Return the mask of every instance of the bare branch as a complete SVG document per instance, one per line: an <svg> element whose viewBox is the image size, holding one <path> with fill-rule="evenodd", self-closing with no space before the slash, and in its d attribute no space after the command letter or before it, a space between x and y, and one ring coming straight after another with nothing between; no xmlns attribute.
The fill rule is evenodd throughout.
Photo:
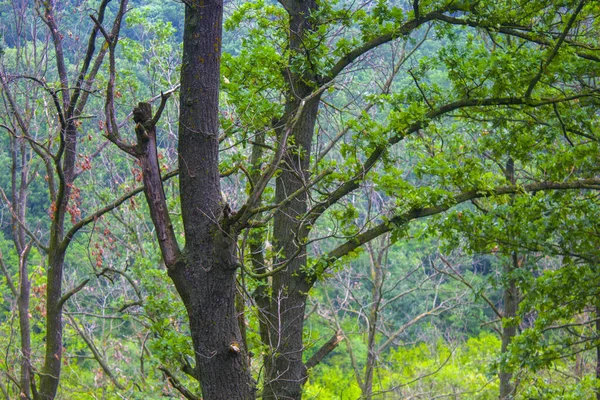
<svg viewBox="0 0 600 400"><path fill-rule="evenodd" d="M458 11L459 8L449 5L438 10L429 13L421 17L417 11L413 19L406 22L390 33L376 37L364 43L360 46L351 51L343 57L335 64L324 78L323 81L328 82L334 79L347 67L351 64L359 57L383 44L387 43L401 36L407 35L422 25L428 22L439 18L442 13L448 11Z"/></svg>
<svg viewBox="0 0 600 400"><path fill-rule="evenodd" d="M129 153L127 150L128 147L121 142L118 127L116 120L116 115L114 103L114 99L116 72L116 62L115 55L122 19L126 11L128 0L121 0L120 8L115 18L111 32L107 37L109 56L109 77L106 90L105 112L106 116L106 121L105 126L107 137L123 150Z"/></svg>
<svg viewBox="0 0 600 400"><path fill-rule="evenodd" d="M319 364L322 360L338 346L341 341L345 338L341 330L337 330L335 334L324 344L317 351L305 364L305 367L307 371L312 368Z"/></svg>
<svg viewBox="0 0 600 400"><path fill-rule="evenodd" d="M286 125L284 132L279 141L277 149L269 165L266 169L264 174L260 178L254 185L254 190L250 195L246 203L240 210L233 222L237 222L239 226L244 226L247 221L253 216L252 209L259 201L265 189L277 170L285 152L287 147L287 139L294 129L302 115L306 103L320 96L330 85L326 84L320 87L309 95L302 99L299 106L294 115Z"/></svg>
<svg viewBox="0 0 600 400"><path fill-rule="evenodd" d="M381 94L388 94L396 76L404 63L420 48L427 38L430 29L428 28L423 37L410 51L408 54L404 54L404 49L400 60L394 65L393 70L381 89ZM329 152L339 140L347 134L351 126L347 126L339 132L318 155L316 161L317 165ZM372 101L362 110L361 117L366 114L374 107L374 103Z"/></svg>
<svg viewBox="0 0 600 400"><path fill-rule="evenodd" d="M446 266L452 270L453 274L448 273L440 270L434 266L432 267L439 272L449 276L454 279L459 281L465 285L475 293L477 293L475 289L451 264L447 259L440 254L439 257ZM503 315L489 298L485 294L481 293L476 294L483 299L490 307L495 314L496 314L498 318L502 319Z"/></svg>
<svg viewBox="0 0 600 400"><path fill-rule="evenodd" d="M183 386L179 380L164 366L159 366L158 369L165 373L170 384L183 395L186 399L191 400L201 400L201 398L193 394L190 390Z"/></svg>
<svg viewBox="0 0 600 400"><path fill-rule="evenodd" d="M79 326L78 324L70 314L66 314L69 319L71 325L77 332L85 342L92 353L94 358L98 363L102 369L109 378L117 388L121 390L125 390L125 386L121 384L111 370L106 361L95 345L92 338L87 335Z"/></svg>
<svg viewBox="0 0 600 400"><path fill-rule="evenodd" d="M22 221L14 210L11 203L6 194L2 188L0 188L0 192L10 211L14 219L17 223L25 232L36 245L39 248L47 252L48 247L39 241L35 234L28 228L25 221Z"/></svg>
<svg viewBox="0 0 600 400"><path fill-rule="evenodd" d="M83 289L87 284L90 280L90 278L86 279L77 286L69 291L69 292L65 293L58 302L57 304L57 308L60 309L66 302L71 297L75 294Z"/></svg>
<svg viewBox="0 0 600 400"><path fill-rule="evenodd" d="M93 21L95 24L97 30L101 30L100 31L109 45L109 47L112 41L112 40L110 36L106 30L104 28L101 23L95 16L91 15L90 16L90 17Z"/></svg>
<svg viewBox="0 0 600 400"><path fill-rule="evenodd" d="M16 299L18 296L18 292L14 284L9 271L4 261L3 256L1 250L0 251L0 267L6 279L7 284L9 287L11 292Z"/></svg>
<svg viewBox="0 0 600 400"><path fill-rule="evenodd" d="M161 92L161 102L157 111L152 119L148 124L148 126L146 126L146 129L151 129L156 126L159 120L166 105L166 103L172 92Z"/></svg>
<svg viewBox="0 0 600 400"><path fill-rule="evenodd" d="M144 186L141 186L122 196L116 200L102 208L94 212L81 220L71 227L71 228L65 236L63 241L61 244L61 248L66 249L75 234L82 228L88 225L107 213L115 209L134 196L144 191ZM178 175L179 171L177 169L162 176L163 182Z"/></svg>
<svg viewBox="0 0 600 400"><path fill-rule="evenodd" d="M79 75L76 82L72 96L69 102L70 104L69 109L65 111L68 118L74 115L81 92L85 91L84 84L86 75L89 69L95 50L95 45L98 28L93 28L88 40L88 46L83 61ZM102 1L98 9L98 19L93 18L96 23L100 25L104 18L106 8L110 0L102 0ZM84 104L87 99L87 96L82 99Z"/></svg>

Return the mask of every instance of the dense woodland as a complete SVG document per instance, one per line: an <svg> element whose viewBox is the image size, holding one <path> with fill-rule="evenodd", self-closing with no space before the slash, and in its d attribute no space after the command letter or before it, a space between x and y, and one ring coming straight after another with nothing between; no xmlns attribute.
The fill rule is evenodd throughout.
<svg viewBox="0 0 600 400"><path fill-rule="evenodd" d="M251 0L13 0L0 2L0 394L5 399L224 399L600 399L600 2L593 0Z"/></svg>

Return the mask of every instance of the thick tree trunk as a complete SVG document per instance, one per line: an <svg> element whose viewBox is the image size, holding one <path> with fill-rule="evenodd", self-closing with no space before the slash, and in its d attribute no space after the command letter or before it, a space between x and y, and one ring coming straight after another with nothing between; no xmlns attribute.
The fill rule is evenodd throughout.
<svg viewBox="0 0 600 400"><path fill-rule="evenodd" d="M228 207L222 202L218 164L218 109L221 45L222 1L196 1L186 2L183 59L181 77L179 135L180 196L186 242L185 250L180 253L169 219L162 190L146 191L168 272L187 309L194 348L197 372L205 400L253 399L255 388L248 368L235 306L236 280L236 245L237 233L230 228L228 221ZM144 174L157 175L156 166L148 165L153 171ZM155 146L150 132L150 143Z"/></svg>

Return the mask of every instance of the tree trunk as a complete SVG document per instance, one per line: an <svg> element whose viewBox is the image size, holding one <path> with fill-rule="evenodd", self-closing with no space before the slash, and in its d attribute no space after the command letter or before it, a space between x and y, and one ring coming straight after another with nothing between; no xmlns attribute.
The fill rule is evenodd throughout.
<svg viewBox="0 0 600 400"><path fill-rule="evenodd" d="M186 243L184 251L180 252L170 221L156 157L156 143L154 125L148 122L150 112L137 119L138 151L144 174L147 199L157 231L158 240L168 272L187 310L195 353L196 367L204 400L253 399L255 389L248 366L239 326L235 304L237 262L236 257L237 232L230 228L227 205L222 202L218 164L219 93L222 13L222 1L196 1L186 2L180 97L179 141L180 197Z"/></svg>
<svg viewBox="0 0 600 400"><path fill-rule="evenodd" d="M265 361L265 373L263 399L301 399L303 385L306 380L306 368L302 360L303 348L303 328L307 295L314 282L301 269L306 266L306 250L304 244L308 238L309 228L301 225L300 218L306 214L308 207L308 194L304 192L278 210L274 218L273 234L276 256L274 269L286 263L288 267L273 276L270 309L270 328L269 341L270 353ZM315 96L304 103L301 114L296 116L302 99L310 95L314 88L304 82L316 81L307 71L303 76L290 71L287 75L288 91L285 116L289 119L298 118L291 135L292 140L283 159L282 171L276 180L275 203L280 204L291 194L305 187L309 179L309 168L314 130L321 96ZM318 8L314 0L305 1L291 0L282 3L289 14L289 43L293 52L303 53L302 41L305 34L313 29L309 19L310 14Z"/></svg>
<svg viewBox="0 0 600 400"><path fill-rule="evenodd" d="M373 283L371 304L368 321L367 358L366 362L364 383L362 389L362 398L366 400L371 400L373 391L373 378L376 360L378 355L376 345L376 336L380 305L382 300L383 282L382 256L384 252L383 247L380 251L379 257L377 257L373 248L368 245L368 250L370 258L371 270L371 278Z"/></svg>
<svg viewBox="0 0 600 400"><path fill-rule="evenodd" d="M312 286L312 282L302 269L306 264L306 249L302 244L307 240L308 229L302 226L299 218L305 215L308 205L307 193L304 192L278 210L274 218L273 236L275 249L278 255L273 267L288 263L287 268L273 276L270 311L271 321L270 344L270 357L266 360L265 391L263 395L264 399L301 399L302 386L306 378L306 370L302 361L303 345L302 339L306 300L308 292ZM290 147L284 158L282 172L276 181L276 203L281 203L290 194L304 188L309 178L308 172L313 134L320 98L317 96L306 103L293 133L294 145ZM297 92L300 96L308 96L311 89L305 86ZM296 107L289 106L289 116L295 111Z"/></svg>
<svg viewBox="0 0 600 400"><path fill-rule="evenodd" d="M31 374L31 335L29 315L30 297L30 292L31 284L28 275L27 258L28 260L29 247L27 247L19 254L19 271L20 279L18 303L19 320L21 344L21 371L20 378L21 392L25 398L30 398Z"/></svg>
<svg viewBox="0 0 600 400"><path fill-rule="evenodd" d="M10 138L12 160L11 175L12 209L13 213L12 220L12 227L13 241L19 257L19 281L18 292L12 292L17 295L17 300L21 347L20 396L29 399L31 395L31 350L30 311L30 295L31 285L28 274L28 258L31 246L27 244L27 238L26 233L19 221L26 221L27 199L28 199L27 184L29 178L27 150L24 139Z"/></svg>
<svg viewBox="0 0 600 400"><path fill-rule="evenodd" d="M505 274L509 275L508 284L504 291L504 318L511 318L516 316L519 303L519 291L515 279L510 277L510 273L519 266L517 253L513 253L512 258L512 263L508 264L505 270ZM499 373L500 385L500 400L509 400L514 398L515 387L511 382L512 374L501 369ZM501 346L501 354L505 354L510 344L517 333L517 327L512 324L508 325L503 325L502 329Z"/></svg>
<svg viewBox="0 0 600 400"><path fill-rule="evenodd" d="M47 275L46 308L46 347L43 370L40 379L39 395L35 398L42 400L53 399L56 395L60 378L62 350L62 335L63 331L62 318L62 312L59 303L62 291L62 282L64 259L64 254L52 247L50 251Z"/></svg>
<svg viewBox="0 0 600 400"><path fill-rule="evenodd" d="M75 165L77 154L77 129L71 120L64 130L64 158L61 166L62 171L56 203L56 210L53 216L51 228L48 261L46 299L46 347L43 370L40 379L39 394L35 397L43 400L52 399L56 396L60 378L63 343L62 342L63 327L62 320L62 281L66 248L62 241L64 234L64 222L73 182L75 175Z"/></svg>
<svg viewBox="0 0 600 400"><path fill-rule="evenodd" d="M519 261L517 253L513 251L511 262L507 263L504 269L504 273L508 278L507 286L504 290L504 311L503 318L511 318L515 317L519 303L519 294L516 280L511 275L513 271L519 268ZM509 400L513 398L515 389L514 385L511 383L512 373L505 371L502 367L499 373L500 387L500 400ZM508 347L517 333L517 327L512 324L507 326L503 324L502 328L501 347L501 355L506 354ZM514 162L513 158L509 156L506 164L505 173L505 177L513 186L516 182L514 168Z"/></svg>
<svg viewBox="0 0 600 400"><path fill-rule="evenodd" d="M600 383L600 344L596 348L596 384ZM596 331L596 335L600 337L600 305L597 305L595 309L596 322L595 327ZM596 387L596 400L600 400L600 388Z"/></svg>

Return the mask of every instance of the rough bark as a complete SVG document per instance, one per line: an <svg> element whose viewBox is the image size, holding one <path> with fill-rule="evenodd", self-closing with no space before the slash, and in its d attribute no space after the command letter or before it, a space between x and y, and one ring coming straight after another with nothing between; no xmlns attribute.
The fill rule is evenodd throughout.
<svg viewBox="0 0 600 400"><path fill-rule="evenodd" d="M307 193L303 192L290 202L281 207L275 215L273 231L274 249L278 254L274 262L275 267L288 262L287 268L274 275L272 281L272 294L269 317L271 318L269 340L270 353L266 360L263 399L300 399L302 395L302 387L306 377L306 369L302 361L303 347L302 338L306 299L312 283L302 270L306 263L306 252L303 244L308 236L308 230L300 225L299 219L308 212ZM300 105L300 100L310 95L313 89L305 83L316 79L306 74L301 76L292 71L287 71L288 93L286 105L286 114L288 118L298 118L291 134L293 145L289 146L283 160L282 172L276 179L275 203L280 204L291 194L303 188L309 180L309 166L314 129L320 100L320 96L313 97L304 105L300 115L295 115ZM290 48L295 52L302 53L302 41L306 32L312 30L309 17L317 6L315 0L305 1L290 0L282 2L289 15L289 38Z"/></svg>
<svg viewBox="0 0 600 400"><path fill-rule="evenodd" d="M59 303L62 292L62 283L64 260L64 253L57 249L58 246L51 246L48 258L49 262L47 274L46 309L46 345L44 363L40 380L40 386L37 398L44 400L49 399L53 399L56 395L60 378L62 350L62 335L63 331L62 316L62 308Z"/></svg>
<svg viewBox="0 0 600 400"><path fill-rule="evenodd" d="M221 1L192 1L186 3L180 98L179 143L180 197L186 242L184 250L180 251L170 222L156 158L154 123L149 123L149 110L139 112L137 156L142 164L145 184L149 187L145 191L165 263L169 274L187 310L195 354L196 366L204 400L254 399L254 384L250 375L235 307L236 289L236 245L237 233L230 228L227 207L222 201L218 165L218 104L220 73L221 33L223 7Z"/></svg>
<svg viewBox="0 0 600 400"><path fill-rule="evenodd" d="M275 267L287 263L287 268L274 275L272 281L272 295L270 309L271 324L270 341L271 354L266 363L265 388L264 399L300 399L305 376L305 369L302 359L303 348L302 337L306 300L308 292L313 284L302 269L306 264L306 252L304 244L309 230L301 226L300 217L306 213L308 205L307 193L303 192L290 202L281 207L275 215L273 233L275 250L278 252ZM319 103L319 98L310 99L310 104L305 105L305 110L299 117L299 122L293 134L295 146L291 146L284 158L283 170L276 181L276 202L281 203L291 194L303 188L308 180L308 171L314 126ZM308 95L310 88L304 88L300 95Z"/></svg>

